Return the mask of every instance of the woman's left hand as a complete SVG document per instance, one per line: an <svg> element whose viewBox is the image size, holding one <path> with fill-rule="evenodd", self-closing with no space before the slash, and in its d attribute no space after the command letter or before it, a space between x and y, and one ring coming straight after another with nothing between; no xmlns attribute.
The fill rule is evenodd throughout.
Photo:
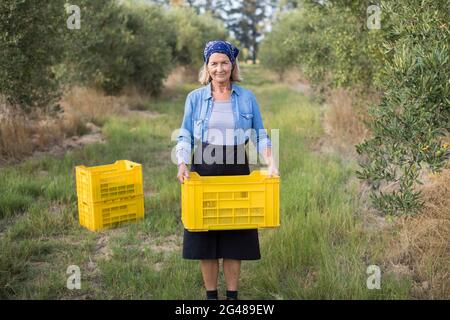
<svg viewBox="0 0 450 320"><path fill-rule="evenodd" d="M275 176L279 176L279 172L278 169L275 164L275 161L272 155L272 151L270 147L267 147L263 152L264 159L266 163L268 166L268 176L270 177Z"/></svg>
<svg viewBox="0 0 450 320"><path fill-rule="evenodd" d="M271 163L268 168L268 176L270 177L274 176L278 176L279 178L279 173L278 169L275 165L274 163Z"/></svg>

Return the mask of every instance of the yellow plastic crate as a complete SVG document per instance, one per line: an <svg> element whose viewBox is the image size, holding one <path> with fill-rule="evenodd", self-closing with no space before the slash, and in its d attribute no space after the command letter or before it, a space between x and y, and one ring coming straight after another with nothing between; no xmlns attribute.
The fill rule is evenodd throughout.
<svg viewBox="0 0 450 320"><path fill-rule="evenodd" d="M190 178L182 184L182 220L184 227L190 231L227 230L272 228L280 226L279 205L279 177L268 177L265 171L253 171L250 175L242 176L200 176L195 172L190 172Z"/></svg>
<svg viewBox="0 0 450 320"><path fill-rule="evenodd" d="M95 203L80 201L78 203L79 219L79 223L92 231L97 231L102 229L113 228L118 226L124 223L136 221L144 217L144 196L141 195L122 199L100 202Z"/></svg>
<svg viewBox="0 0 450 320"><path fill-rule="evenodd" d="M92 167L80 166L76 166L76 179L78 203L79 220L80 224L90 230L95 231L102 229L115 227L121 223L135 221L144 217L144 203L142 177L142 165L126 160L119 160L112 164Z"/></svg>
<svg viewBox="0 0 450 320"><path fill-rule="evenodd" d="M132 196L143 195L142 168L140 164L126 160L118 160L113 164L90 167L81 165L76 167L76 174L77 196L80 201L89 202L94 202L119 199Z"/></svg>

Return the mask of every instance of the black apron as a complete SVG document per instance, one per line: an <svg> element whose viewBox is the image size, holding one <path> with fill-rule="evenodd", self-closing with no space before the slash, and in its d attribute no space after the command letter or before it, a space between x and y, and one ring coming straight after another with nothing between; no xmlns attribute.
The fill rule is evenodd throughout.
<svg viewBox="0 0 450 320"><path fill-rule="evenodd" d="M185 229L183 240L183 258L188 259L217 259L256 260L261 259L258 234L258 229L238 230L227 230L200 232L190 232ZM201 176L238 175L249 175L250 172L247 155L245 152L245 145L229 146L213 146L203 142L201 146L197 148L192 159L191 172L196 172ZM210 147L207 153L215 158L217 152L222 152L222 155L218 154L219 159L223 159L222 163L211 163L212 161L201 156L204 149Z"/></svg>

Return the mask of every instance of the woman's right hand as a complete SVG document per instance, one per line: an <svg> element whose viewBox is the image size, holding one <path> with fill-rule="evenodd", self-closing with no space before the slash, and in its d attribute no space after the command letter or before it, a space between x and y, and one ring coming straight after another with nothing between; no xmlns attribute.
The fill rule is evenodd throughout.
<svg viewBox="0 0 450 320"><path fill-rule="evenodd" d="M178 172L177 177L181 185L184 181L184 180L189 178L189 170L186 165L185 163L181 163L178 167Z"/></svg>

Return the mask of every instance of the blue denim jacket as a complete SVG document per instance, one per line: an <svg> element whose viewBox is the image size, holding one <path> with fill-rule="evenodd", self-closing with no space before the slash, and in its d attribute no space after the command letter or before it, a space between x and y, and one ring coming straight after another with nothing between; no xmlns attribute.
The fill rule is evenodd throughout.
<svg viewBox="0 0 450 320"><path fill-rule="evenodd" d="M182 162L190 165L191 159L191 150L197 142L206 142L208 135L208 123L211 115L212 107L211 83L207 85L194 90L189 93L186 99L183 119L177 139L176 153L179 165ZM271 142L264 127L258 104L254 95L251 91L232 83L231 101L235 123L235 144L242 144L251 139L260 153L267 147L271 147Z"/></svg>

